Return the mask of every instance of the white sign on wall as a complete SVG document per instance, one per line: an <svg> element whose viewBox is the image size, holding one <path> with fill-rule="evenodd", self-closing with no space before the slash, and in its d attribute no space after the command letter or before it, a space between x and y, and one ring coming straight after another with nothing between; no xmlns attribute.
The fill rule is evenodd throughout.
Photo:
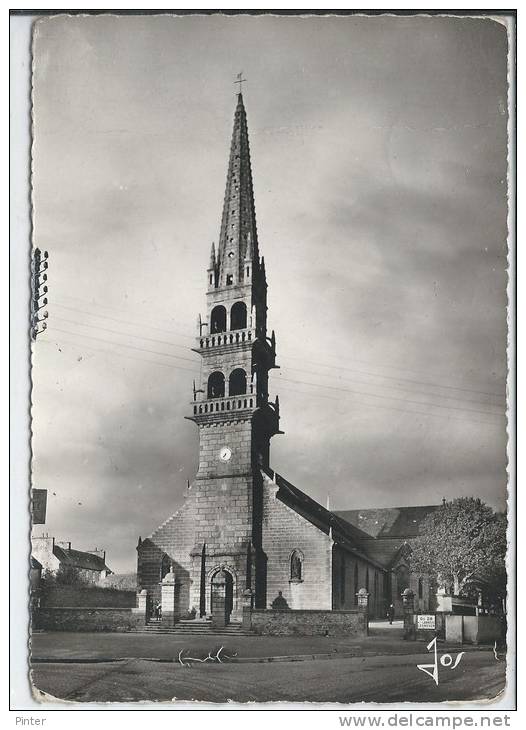
<svg viewBox="0 0 526 730"><path fill-rule="evenodd" d="M435 630L436 626L435 621L435 615L417 615L417 629L426 629Z"/></svg>

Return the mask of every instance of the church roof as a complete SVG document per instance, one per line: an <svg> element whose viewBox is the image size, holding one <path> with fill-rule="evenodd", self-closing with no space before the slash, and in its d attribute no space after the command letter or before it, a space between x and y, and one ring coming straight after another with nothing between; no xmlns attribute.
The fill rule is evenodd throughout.
<svg viewBox="0 0 526 730"><path fill-rule="evenodd" d="M269 468L264 468L263 471L269 478L274 480L278 487L277 498L327 535L331 529L334 542L351 551L379 567L384 569L384 565L363 550L359 544L369 536L352 524L342 519L335 513L328 510L283 477Z"/></svg>
<svg viewBox="0 0 526 730"><path fill-rule="evenodd" d="M255 266L259 266L259 258L256 223L247 120L242 94L239 92L235 114L227 176L219 243L216 253L214 248L211 255L211 269L214 265L219 275L238 269L236 279L242 280L246 260L252 260Z"/></svg>
<svg viewBox="0 0 526 730"><path fill-rule="evenodd" d="M278 487L277 498L327 535L331 528L334 541L372 563L384 569L390 566L407 540L417 537L420 532L421 525L428 515L438 509L438 505L337 511L329 511L282 476L268 468L263 470L267 477L274 480Z"/></svg>
<svg viewBox="0 0 526 730"><path fill-rule="evenodd" d="M70 567L95 571L109 571L104 559L100 556L87 552L71 549L67 549L55 544L53 549L53 553L63 565Z"/></svg>
<svg viewBox="0 0 526 730"><path fill-rule="evenodd" d="M389 538L396 539L417 537L420 533L420 528L424 520L440 506L437 505L384 508L378 508L355 510L335 511L336 515L358 528L370 538Z"/></svg>
<svg viewBox="0 0 526 730"><path fill-rule="evenodd" d="M438 509L439 505L418 506L338 511L335 514L361 531L362 535L358 540L358 547L372 559L376 560L387 567L393 563L402 545L420 534L422 524L428 516Z"/></svg>

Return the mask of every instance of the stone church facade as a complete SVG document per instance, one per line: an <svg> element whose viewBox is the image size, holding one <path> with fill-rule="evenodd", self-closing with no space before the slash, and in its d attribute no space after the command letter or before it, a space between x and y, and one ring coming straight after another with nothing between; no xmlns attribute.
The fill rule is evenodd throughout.
<svg viewBox="0 0 526 730"><path fill-rule="evenodd" d="M213 244L206 276L207 317L201 322L194 350L202 359L202 382L195 387L189 418L196 424L199 435L199 468L180 509L138 545L138 591L146 590L150 607L161 599L161 584L169 578L174 583L173 618L210 618L216 611L224 612L227 622L241 619L243 601L248 594L256 608L311 609L356 609L358 589L365 587L370 595L369 614L382 617L392 601L400 614L400 592L411 586L422 610L429 610L433 588L424 576L411 576L407 561L409 545L423 519L434 507L330 512L269 467L270 439L279 432L280 409L278 396L271 400L268 388L268 372L276 366L276 336L267 330L267 283L264 258L259 252L246 114L243 99L239 93L235 115L218 249Z"/></svg>

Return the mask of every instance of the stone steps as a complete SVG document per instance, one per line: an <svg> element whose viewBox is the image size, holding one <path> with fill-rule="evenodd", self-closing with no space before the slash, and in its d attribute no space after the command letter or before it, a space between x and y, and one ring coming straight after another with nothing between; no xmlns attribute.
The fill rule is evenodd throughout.
<svg viewBox="0 0 526 730"><path fill-rule="evenodd" d="M237 622L232 622L224 627L215 629L212 627L212 623L208 621L201 621L183 620L171 626L164 625L159 622L152 622L135 629L135 633L152 634L193 635L216 636L239 636L244 634L241 623Z"/></svg>

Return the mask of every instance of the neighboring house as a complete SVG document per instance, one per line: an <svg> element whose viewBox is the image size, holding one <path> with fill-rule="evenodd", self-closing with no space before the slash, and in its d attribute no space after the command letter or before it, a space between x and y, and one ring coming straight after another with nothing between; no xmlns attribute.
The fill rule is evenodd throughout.
<svg viewBox="0 0 526 730"><path fill-rule="evenodd" d="M42 567L42 572L57 573L60 569L72 571L82 581L88 583L97 583L112 572L105 563L106 556L105 551L96 549L92 551L80 551L71 548L71 542L59 542L47 535L32 538L32 558L38 561Z"/></svg>
<svg viewBox="0 0 526 730"><path fill-rule="evenodd" d="M112 573L104 578L100 582L100 586L106 588L111 588L119 590L131 590L135 592L137 587L137 574L135 573L118 574Z"/></svg>
<svg viewBox="0 0 526 730"><path fill-rule="evenodd" d="M40 591L41 585L42 567L41 563L32 556L30 557L30 574L29 578L30 586L30 605L32 611L38 608L40 604Z"/></svg>
<svg viewBox="0 0 526 730"><path fill-rule="evenodd" d="M42 564L31 555L30 564L30 587L32 592L39 589L42 571Z"/></svg>

